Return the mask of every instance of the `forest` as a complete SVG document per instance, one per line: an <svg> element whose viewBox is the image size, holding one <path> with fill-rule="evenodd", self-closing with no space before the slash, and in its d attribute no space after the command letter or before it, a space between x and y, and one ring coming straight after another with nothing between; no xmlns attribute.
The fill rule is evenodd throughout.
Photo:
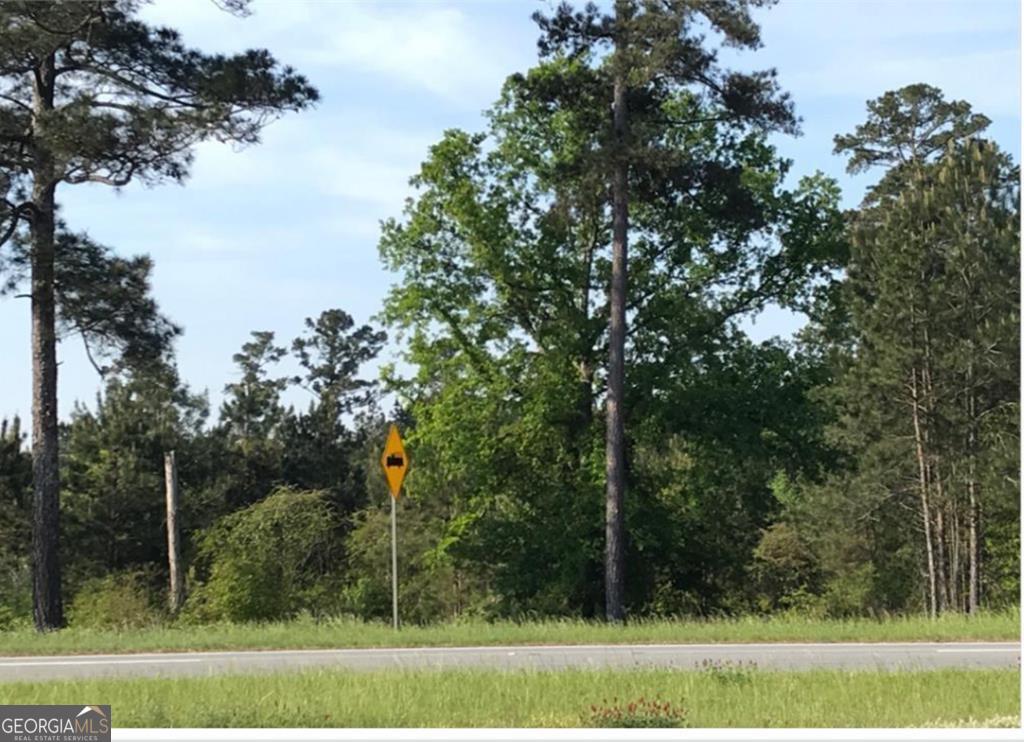
<svg viewBox="0 0 1024 742"><path fill-rule="evenodd" d="M379 461L389 424L399 424L411 462L400 501L398 552L403 623L480 619L704 617L790 613L822 617L966 614L1018 605L1020 590L1020 219L1019 166L987 135L988 117L926 82L877 93L853 131L835 132L834 151L874 181L858 208L841 208L843 183L820 173L797 179L772 141L800 133L799 114L774 71L736 72L719 62L719 47L757 48L761 41L747 2L617 1L612 11L568 3L536 16L539 39L535 67L509 75L478 131L441 131L411 179L416 195L380 225L379 256L396 280L377 316L355 318L341 305L295 321L289 338L257 327L232 356L236 369L217 408L176 369L174 347L184 329L163 313L151 288L153 261L97 243L59 216L59 193L86 182L111 186L185 180L195 144L210 139L256 145L262 126L315 105L319 93L303 76L261 49L234 56L205 54L135 17L134 3L4 3L0 8L0 282L6 312L32 313L33 417L0 422L0 628L268 621L304 615L389 620L391 611L389 496ZM58 353L83 341L98 375L100 391L60 421L56 411ZM164 462L173 450L177 464L185 596L169 602ZM793 337L754 341L747 322L772 306L799 312L807 321ZM400 350L402 363L376 366L385 347ZM308 405L285 404L294 389L306 390Z"/></svg>

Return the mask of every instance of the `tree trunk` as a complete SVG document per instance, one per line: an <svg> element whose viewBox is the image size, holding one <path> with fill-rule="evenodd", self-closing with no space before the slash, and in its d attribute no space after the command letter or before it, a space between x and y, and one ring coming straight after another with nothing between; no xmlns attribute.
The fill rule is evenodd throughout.
<svg viewBox="0 0 1024 742"><path fill-rule="evenodd" d="M935 498L931 503L934 513L934 535L938 612L942 613L947 610L949 603L949 594L947 576L948 555L944 517L946 502L943 484L941 463L936 453L939 443L933 439L932 430L936 417L935 395L931 370L931 340L927 318L923 325L923 363L921 371L921 384L925 421L923 432L924 444L927 454L928 478L935 491Z"/></svg>
<svg viewBox="0 0 1024 742"><path fill-rule="evenodd" d="M34 207L31 223L31 311L33 440L32 445L33 469L33 526L32 549L34 620L39 632L60 628L64 624L59 555L59 489L56 338L55 325L55 187L52 159L44 149L37 149L34 158L32 201ZM33 88L34 126L41 126L40 119L53 107L53 57L40 64Z"/></svg>
<svg viewBox="0 0 1024 742"><path fill-rule="evenodd" d="M960 515L960 505L954 491L950 507L949 519L950 529L950 565L949 586L950 606L958 612L963 612L961 582L962 577L961 566L961 553L962 547Z"/></svg>
<svg viewBox="0 0 1024 742"><path fill-rule="evenodd" d="M919 389L917 381L917 369L913 368L911 378L912 414L919 473L919 486L922 520L924 532L927 569L928 577L928 591L929 613L933 620L937 615L937 602L936 575L933 545L932 541L928 475L920 419Z"/></svg>
<svg viewBox="0 0 1024 742"><path fill-rule="evenodd" d="M612 271L609 294L610 314L609 351L606 410L606 536L605 571L606 615L608 622L624 621L624 518L623 503L626 481L624 414L624 391L627 277L628 183L628 165L626 154L627 111L626 106L626 82L622 70L615 72L613 114L615 138L612 191L613 211Z"/></svg>
<svg viewBox="0 0 1024 742"><path fill-rule="evenodd" d="M973 368L973 344L971 350L972 357L968 365L968 416L969 420L968 439L967 483L968 503L968 557L969 563L967 612L972 615L979 610L981 597L980 542L979 538L980 508L977 489L976 460L977 436L977 409Z"/></svg>
<svg viewBox="0 0 1024 742"><path fill-rule="evenodd" d="M938 594L939 610L941 614L949 609L949 594L946 569L947 559L946 529L944 519L943 508L940 501L939 505L935 507L935 533L937 581L939 589ZM934 478L938 479L941 475L936 473Z"/></svg>

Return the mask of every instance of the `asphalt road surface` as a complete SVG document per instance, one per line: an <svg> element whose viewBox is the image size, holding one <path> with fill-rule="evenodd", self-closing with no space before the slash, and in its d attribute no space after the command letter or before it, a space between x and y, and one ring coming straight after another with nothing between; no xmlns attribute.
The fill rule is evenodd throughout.
<svg viewBox="0 0 1024 742"><path fill-rule="evenodd" d="M649 645L528 646L252 651L29 657L0 657L0 682L110 677L196 676L296 671L320 668L357 670L482 668L555 670L569 668L647 668L699 669L706 663L725 663L767 669L802 670L816 668L905 670L951 668L1020 668L1020 643L880 643Z"/></svg>

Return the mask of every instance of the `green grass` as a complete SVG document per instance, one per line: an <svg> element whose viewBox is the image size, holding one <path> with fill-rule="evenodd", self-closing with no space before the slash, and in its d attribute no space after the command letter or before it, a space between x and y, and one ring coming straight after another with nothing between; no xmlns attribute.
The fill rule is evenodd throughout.
<svg viewBox="0 0 1024 742"><path fill-rule="evenodd" d="M837 620L822 620L794 617L644 621L632 622L624 626L611 626L601 623L570 620L518 623L481 621L406 627L396 633L387 624L335 619L319 622L307 620L262 624L177 625L120 631L72 628L41 635L28 628L0 632L0 655L22 655L172 651L413 646L448 646L534 644L645 643L949 641L1018 640L1020 636L1020 615L1017 609L968 617L950 614L933 621L923 617Z"/></svg>
<svg viewBox="0 0 1024 742"><path fill-rule="evenodd" d="M37 704L67 703L69 699L111 705L114 725L120 727L569 727L596 724L592 706L620 706L643 697L685 710L684 724L690 727L863 727L1020 725L1020 672L1016 670L944 670L917 672L837 671L786 672L728 669L713 671L674 672L669 670L526 672L490 671L385 671L361 673L326 671L286 674L168 679L98 680L0 684L0 703Z"/></svg>

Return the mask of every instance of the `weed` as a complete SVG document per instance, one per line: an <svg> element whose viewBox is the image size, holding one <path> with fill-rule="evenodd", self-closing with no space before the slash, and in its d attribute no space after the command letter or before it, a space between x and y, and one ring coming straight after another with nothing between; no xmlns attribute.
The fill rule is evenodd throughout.
<svg viewBox="0 0 1024 742"><path fill-rule="evenodd" d="M735 662L728 660L713 660L705 659L700 664L701 671L707 674L718 683L736 685L750 683L757 666L756 662L752 661L745 662L741 661Z"/></svg>
<svg viewBox="0 0 1024 742"><path fill-rule="evenodd" d="M673 706L670 702L657 699L648 699L643 696L620 706L616 697L610 705L605 699L601 705L591 705L589 717L584 721L588 726L597 727L630 728L679 728L687 726L686 710L679 706Z"/></svg>

